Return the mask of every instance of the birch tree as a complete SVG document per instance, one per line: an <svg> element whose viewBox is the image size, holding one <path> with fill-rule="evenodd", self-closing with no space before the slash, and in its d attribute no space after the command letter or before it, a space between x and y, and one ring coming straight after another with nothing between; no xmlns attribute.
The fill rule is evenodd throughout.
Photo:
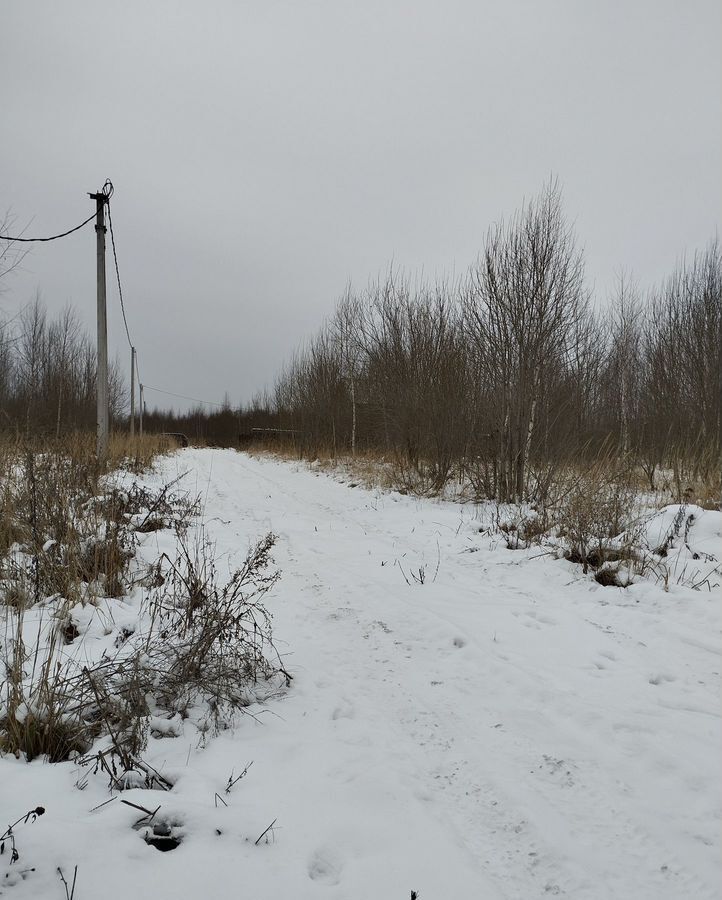
<svg viewBox="0 0 722 900"><path fill-rule="evenodd" d="M544 388L545 370L550 364L566 358L576 322L586 311L583 256L577 248L572 230L563 215L560 190L556 182L550 182L536 199L529 202L507 223L503 222L490 228L482 256L471 272L464 299L465 324L476 354L478 372L483 384L480 399L486 408L498 467L497 486L499 498L505 501L521 499L525 495L527 465L537 422L538 411Z"/></svg>

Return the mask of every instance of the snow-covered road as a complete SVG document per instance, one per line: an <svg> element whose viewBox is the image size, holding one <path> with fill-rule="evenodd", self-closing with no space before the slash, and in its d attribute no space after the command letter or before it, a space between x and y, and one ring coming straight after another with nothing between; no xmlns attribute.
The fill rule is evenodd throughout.
<svg viewBox="0 0 722 900"><path fill-rule="evenodd" d="M13 769L16 796L31 799L33 784L50 784L52 771L64 771L68 826L82 845L76 900L96 896L104 883L106 896L304 898L407 898L415 888L421 900L548 897L669 900L718 898L720 890L720 594L638 584L626 590L599 587L572 565L532 551L510 551L485 533L477 508L355 488L308 468L226 451L185 450L161 463L164 478L189 470L185 485L203 495L206 524L229 566L241 561L250 542L270 530L279 536L274 556L284 575L268 601L278 647L294 680L286 697L271 702L259 721L244 717L236 730L195 751L184 738L151 742L152 761L178 776L175 790L157 801L171 804L187 836L176 852L158 855L125 826L130 812L113 804L89 817L87 811L103 799L102 784L82 793L72 790L71 765L5 763L3 778ZM57 860L72 858L73 837L56 834L48 816L26 830L28 840L58 841ZM213 793L252 759L253 766L222 808L213 804ZM252 840L276 817L273 842L256 847ZM13 897L34 897L30 878L12 888Z"/></svg>

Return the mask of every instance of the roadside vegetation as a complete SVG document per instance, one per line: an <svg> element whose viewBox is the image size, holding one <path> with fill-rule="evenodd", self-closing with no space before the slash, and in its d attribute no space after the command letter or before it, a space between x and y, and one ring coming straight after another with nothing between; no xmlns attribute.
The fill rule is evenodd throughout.
<svg viewBox="0 0 722 900"><path fill-rule="evenodd" d="M690 259L682 260L667 280L645 298L629 276L620 276L614 296L605 308L595 307L585 281L583 255L563 214L559 189L552 185L509 220L491 228L479 261L458 281L427 283L393 273L359 293L349 289L311 344L299 350L279 378L266 404L294 449L305 457L373 452L391 463L396 481L411 491L436 494L455 482L467 482L477 499L547 504L562 473L572 468L598 468L602 462L623 469L633 466L642 474L650 491L666 487L677 501L719 502L720 418L720 369L722 341L722 255L717 241Z"/></svg>
<svg viewBox="0 0 722 900"><path fill-rule="evenodd" d="M611 298L595 298L585 278L583 253L565 216L559 185L552 183L510 218L491 227L478 260L462 278L430 281L393 270L361 291L349 287L315 337L297 350L272 387L245 409L227 408L209 415L198 408L180 417L157 411L148 418L159 428L230 446L268 446L305 459L371 459L383 463L393 484L415 493L435 495L463 486L475 499L549 506L568 473L632 472L643 490L663 493L676 503L691 502L717 507L720 497L720 380L722 344L722 252L717 238L700 252L680 259L663 283L644 292L630 275L620 273Z"/></svg>
<svg viewBox="0 0 722 900"><path fill-rule="evenodd" d="M172 787L143 761L143 751L151 730L176 732L187 719L201 740L232 723L235 714L256 700L270 696L289 680L273 651L270 622L262 599L279 577L270 559L275 537L267 534L250 549L243 565L225 575L218 572L213 544L205 537L197 498L183 489L183 479L160 485L145 478L157 455L170 449L162 438L114 439L108 461L99 467L89 435L78 435L58 441L6 441L0 449L0 752L57 762L71 758L106 776L113 790L131 786Z"/></svg>
<svg viewBox="0 0 722 900"><path fill-rule="evenodd" d="M378 485L408 493L495 504L506 513L505 531L511 546L563 540L564 552L604 583L619 584L642 572L668 581L670 565L639 537L658 510L674 504L682 520L720 507L720 423L722 352L722 251L716 238L703 251L681 258L662 283L644 292L629 274L620 273L612 297L596 298L585 277L584 254L564 213L560 187L553 181L511 217L491 226L477 262L461 278L430 281L393 270L361 291L349 286L316 336L297 350L271 388L245 409L226 408L208 415L198 408L181 417L157 411L150 419L159 429L183 431L203 441L275 452L347 473L352 482Z"/></svg>

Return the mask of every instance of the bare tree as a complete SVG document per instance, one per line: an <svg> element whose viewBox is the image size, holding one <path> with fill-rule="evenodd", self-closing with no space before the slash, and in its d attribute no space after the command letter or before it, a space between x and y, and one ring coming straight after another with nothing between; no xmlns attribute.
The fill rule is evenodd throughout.
<svg viewBox="0 0 722 900"><path fill-rule="evenodd" d="M555 361L566 360L573 340L574 329L587 307L582 253L576 248L574 236L563 216L560 191L556 182L550 182L538 197L529 203L506 224L502 223L490 229L483 255L471 272L464 298L465 323L474 347L478 377L484 385L478 398L490 427L497 465L497 491L502 500L522 499L526 485L525 475L547 371Z"/></svg>
<svg viewBox="0 0 722 900"><path fill-rule="evenodd" d="M0 238L0 293L6 289L3 283L7 276L20 266L25 256L28 251L20 248L16 242L9 240L4 240ZM7 211L0 220L0 235L7 235L12 232L15 227L15 217Z"/></svg>
<svg viewBox="0 0 722 900"><path fill-rule="evenodd" d="M342 377L348 382L351 407L351 423L350 446L352 456L356 455L357 433L357 386L361 370L363 352L361 303L353 293L350 284L338 304L330 326L331 336L338 344Z"/></svg>
<svg viewBox="0 0 722 900"><path fill-rule="evenodd" d="M644 389L644 415L648 442L654 442L657 456L671 462L679 486L686 473L697 474L719 464L720 444L720 407L722 355L722 257L719 241L715 238L704 252L696 254L691 262L683 260L659 289L653 292L645 329L646 379Z"/></svg>
<svg viewBox="0 0 722 900"><path fill-rule="evenodd" d="M481 257L461 283L415 281L394 269L359 293L347 287L333 316L314 339L298 350L277 379L272 397L246 414L250 421L271 421L293 435L299 453L314 455L325 450L356 453L359 443L394 460L415 489L440 490L454 471L463 469L479 494L505 501L536 500L543 504L558 470L582 457L622 455L645 471L653 489L656 470L663 464L673 466L679 486L685 473L719 471L720 425L720 328L722 269L718 240L677 269L644 303L635 283L620 274L611 307L594 312L585 286L583 257L564 215L558 185L553 181L509 220L490 228Z"/></svg>
<svg viewBox="0 0 722 900"><path fill-rule="evenodd" d="M639 421L639 396L643 366L641 356L643 315L638 288L632 278L622 271L618 274L616 287L605 323L609 347L602 377L607 393L607 408L615 421L609 423L609 431L616 431L619 449L625 455L630 452L632 440L638 448L640 437L636 426Z"/></svg>

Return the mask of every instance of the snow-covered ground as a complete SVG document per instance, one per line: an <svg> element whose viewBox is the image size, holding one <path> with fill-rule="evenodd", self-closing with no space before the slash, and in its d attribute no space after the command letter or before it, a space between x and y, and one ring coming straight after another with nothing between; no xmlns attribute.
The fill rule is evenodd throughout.
<svg viewBox="0 0 722 900"><path fill-rule="evenodd" d="M63 897L57 866L69 880L78 864L75 900L225 897L408 900L413 888L422 900L565 897L646 900L720 897L720 593L641 581L625 590L598 586L580 567L535 551L510 551L486 532L482 512L474 507L354 488L304 467L227 451L185 450L163 460L148 481L160 483L187 471L185 487L202 495L206 527L217 542L222 567L241 564L250 543L270 530L280 537L274 553L283 577L267 600L279 649L294 679L290 690L200 749L196 731L150 740L146 759L176 781L172 793L126 790L122 798L158 812L183 840L174 852L158 853L132 827L141 813L109 796L106 779L70 762L57 765L0 758L0 818L8 822L37 804L46 807L44 816L15 830L20 861L0 856L0 894L14 899ZM695 526L719 549L720 513L699 511ZM150 561L168 546L166 532L145 535L143 552ZM252 761L247 773L227 795L223 788ZM88 621L85 643L101 639ZM256 840L274 819L276 824L257 845ZM134 599L123 605L132 616Z"/></svg>

